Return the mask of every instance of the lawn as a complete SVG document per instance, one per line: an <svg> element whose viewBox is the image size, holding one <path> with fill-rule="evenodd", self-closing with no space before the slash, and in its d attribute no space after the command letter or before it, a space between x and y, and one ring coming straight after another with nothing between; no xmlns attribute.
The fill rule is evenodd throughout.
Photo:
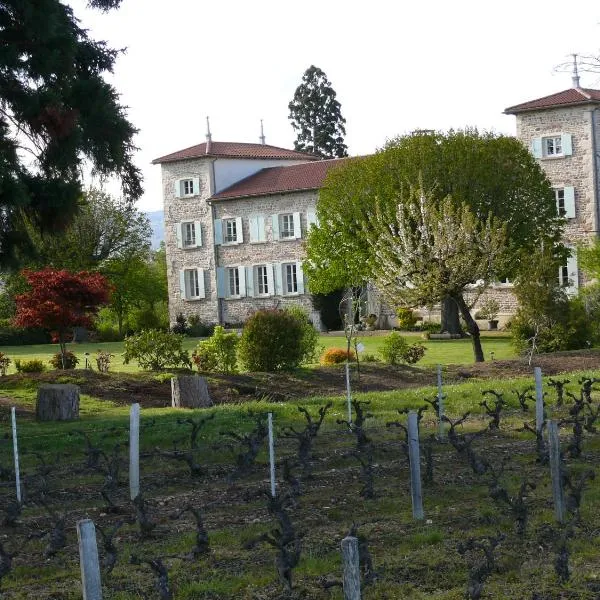
<svg viewBox="0 0 600 600"><path fill-rule="evenodd" d="M424 359L418 364L424 365L443 364L473 364L472 344L469 339L453 340L423 340L419 334L409 333L405 335L411 341L419 341L425 345L427 349ZM140 370L135 362L126 365L123 362L123 342L105 342L103 343L92 343L70 344L67 348L80 359L78 369L85 366L86 352L94 370L96 368L95 357L98 350L104 350L112 353L111 371L128 372L133 373ZM47 362L59 349L58 344L47 344L43 345L19 346L0 346L0 351L10 357L13 361L8 372L15 373L14 359L30 360L37 359ZM483 333L482 343L486 359L490 360L492 351L496 360L514 358L515 353L510 343L510 337L506 335ZM358 338L365 347L365 353L378 355L385 335L365 335ZM319 345L326 349L332 347L346 348L346 339L342 336L322 335L319 339ZM200 338L187 338L183 346L191 353Z"/></svg>

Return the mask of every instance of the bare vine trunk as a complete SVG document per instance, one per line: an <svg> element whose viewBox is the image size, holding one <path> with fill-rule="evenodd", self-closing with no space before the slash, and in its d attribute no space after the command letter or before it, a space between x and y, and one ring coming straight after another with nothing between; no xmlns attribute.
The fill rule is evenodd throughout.
<svg viewBox="0 0 600 600"><path fill-rule="evenodd" d="M466 325L467 330L471 337L472 341L475 362L484 362L484 356L481 344L480 333L479 327L471 315L470 310L461 294L454 299Z"/></svg>

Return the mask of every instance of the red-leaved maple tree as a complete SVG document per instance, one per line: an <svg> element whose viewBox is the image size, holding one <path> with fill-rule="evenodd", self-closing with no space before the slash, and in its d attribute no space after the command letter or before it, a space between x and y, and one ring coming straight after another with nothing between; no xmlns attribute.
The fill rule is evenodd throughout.
<svg viewBox="0 0 600 600"><path fill-rule="evenodd" d="M63 363L66 351L65 333L75 326L89 327L92 323L92 318L103 304L108 302L110 294L110 286L106 278L98 273L84 271L76 273L49 267L38 271L24 270L22 274L29 284L31 289L25 293L15 297L17 309L13 324L20 327L40 327L57 332Z"/></svg>

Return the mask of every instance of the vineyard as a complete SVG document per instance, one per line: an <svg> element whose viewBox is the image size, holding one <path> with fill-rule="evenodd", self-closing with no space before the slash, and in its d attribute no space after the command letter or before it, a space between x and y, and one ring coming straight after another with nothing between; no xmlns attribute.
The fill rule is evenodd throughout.
<svg viewBox="0 0 600 600"><path fill-rule="evenodd" d="M600 486L594 478L600 451L600 395L593 372L544 379L546 421L541 434L536 429L534 377L473 382L444 387L445 420L441 440L435 385L401 392L356 395L350 421L342 396L285 403L263 400L193 411L142 407L140 431L140 494L132 503L129 491L129 410L84 396L79 422L35 424L24 400L16 412L20 450L22 503L16 501L10 414L7 405L1 406L0 471L0 598L76 599L82 596L76 522L87 517L95 522L104 598L249 599L295 598L330 599L343 598L341 540L350 533L358 538L363 598L485 598L544 599L600 597L600 531L596 522L600 506ZM424 519L413 519L407 428L408 411L418 413ZM556 423L560 432L559 484L563 494L563 517L558 521L551 475L547 423ZM273 413L276 496L270 488L267 413Z"/></svg>

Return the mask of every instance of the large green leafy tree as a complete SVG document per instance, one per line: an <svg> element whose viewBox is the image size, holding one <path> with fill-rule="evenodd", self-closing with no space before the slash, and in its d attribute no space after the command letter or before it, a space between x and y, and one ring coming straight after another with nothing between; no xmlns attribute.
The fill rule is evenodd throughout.
<svg viewBox="0 0 600 600"><path fill-rule="evenodd" d="M312 292L325 293L343 286L357 285L371 278L373 254L363 235L362 228L373 208L375 198L383 204L396 208L402 186L422 184L438 202L449 195L458 204L465 203L478 218L485 220L490 213L506 225L507 243L512 259L496 276L514 278L521 267L521 259L543 244L547 247L556 247L560 240L562 221L557 215L554 195L550 184L541 168L520 141L512 137L468 130L443 133L419 132L392 140L382 150L371 156L350 159L331 171L319 196L317 207L319 226L311 230L308 241L306 267ZM442 302L445 328L452 330L458 319L458 307L452 299L446 297ZM447 318L449 312L455 318Z"/></svg>
<svg viewBox="0 0 600 600"><path fill-rule="evenodd" d="M111 72L118 52L101 41L95 41L79 26L71 8L58 0L0 0L0 262L6 265L18 261L17 250L26 251L30 245L22 224L23 216L38 229L46 231L64 227L75 213L82 193L82 171L89 169L101 177L116 176L121 180L124 197L131 201L142 194L140 170L133 163L135 129L129 121L116 91L104 78L104 74ZM118 7L120 0L91 0L90 5L103 11Z"/></svg>
<svg viewBox="0 0 600 600"><path fill-rule="evenodd" d="M311 65L305 72L302 78L302 82L295 91L294 97L288 106L290 111L289 118L297 135L295 146L295 150L310 152L325 158L338 158L347 156L347 147L344 142L345 130L345 120L341 113L341 106L336 97L336 93L326 75L320 68Z"/></svg>

